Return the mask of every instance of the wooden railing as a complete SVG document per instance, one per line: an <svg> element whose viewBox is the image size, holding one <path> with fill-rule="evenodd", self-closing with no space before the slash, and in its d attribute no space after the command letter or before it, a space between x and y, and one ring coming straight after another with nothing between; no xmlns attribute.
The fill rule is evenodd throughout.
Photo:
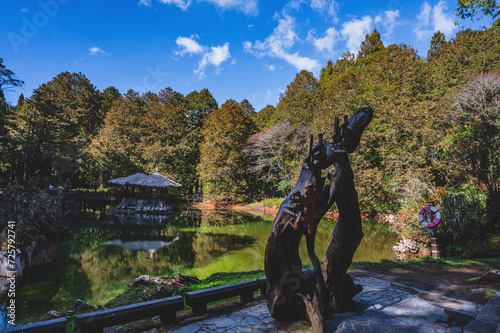
<svg viewBox="0 0 500 333"><path fill-rule="evenodd" d="M67 326L76 326L75 332L88 333L102 332L105 327L109 327L159 315L162 325L176 321L176 313L184 308L184 298L181 296L170 297L113 308L76 315L73 319L61 318L8 328L2 332L9 333L44 333L51 332L55 333L66 332ZM239 296L242 304L253 300L253 293L259 289L263 293L265 293L266 278L260 278L256 280L250 280L212 288L186 293L185 299L187 305L191 306L195 315L200 315L206 313L206 303L222 300L230 297Z"/></svg>

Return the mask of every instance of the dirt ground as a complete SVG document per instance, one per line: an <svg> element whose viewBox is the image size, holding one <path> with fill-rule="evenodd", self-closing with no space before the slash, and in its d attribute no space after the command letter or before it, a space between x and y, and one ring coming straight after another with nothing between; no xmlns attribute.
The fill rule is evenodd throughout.
<svg viewBox="0 0 500 333"><path fill-rule="evenodd" d="M396 282L402 282L413 287L421 289L452 298L486 304L488 300L496 291L500 289L500 274L489 273L489 268L481 269L451 269L439 270L420 268L418 271L393 269L369 269L370 272L382 275L386 279Z"/></svg>

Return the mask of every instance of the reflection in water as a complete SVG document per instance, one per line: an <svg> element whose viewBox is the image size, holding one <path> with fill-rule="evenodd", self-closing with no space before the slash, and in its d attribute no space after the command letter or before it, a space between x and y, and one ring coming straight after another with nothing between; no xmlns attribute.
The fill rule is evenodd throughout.
<svg viewBox="0 0 500 333"><path fill-rule="evenodd" d="M135 226L142 225L156 225L160 226L165 223L173 216L169 215L163 215L141 214L116 214L117 218L122 225L131 225Z"/></svg>
<svg viewBox="0 0 500 333"><path fill-rule="evenodd" d="M158 241L131 241L113 240L106 243L112 245L123 247L133 251L141 250L152 251L157 251L170 245L174 241L178 240L180 238L176 237L170 242Z"/></svg>
<svg viewBox="0 0 500 333"><path fill-rule="evenodd" d="M170 242L166 242L158 240L152 240L124 241L120 239L111 240L106 244L113 245L123 247L133 251L144 250L148 251L150 255L150 259L153 259L153 255L159 250L167 247L180 238L176 235Z"/></svg>
<svg viewBox="0 0 500 333"><path fill-rule="evenodd" d="M40 315L54 309L59 311L71 309L77 297L92 304L104 304L125 290L127 283L144 274L155 276L163 275L174 276L178 273L195 275L203 279L216 272L233 272L263 269L264 251L274 218L269 215L258 216L232 211L212 213L193 210L173 215L164 223L125 223L121 220L72 223L66 239L59 244L52 263L32 268L17 288L17 323L25 323L39 320ZM396 243L397 237L388 233L381 225L364 221L363 226L365 236L354 257L354 261L378 261L395 258L390 246ZM323 258L336 222L324 219L319 226L316 241L316 253ZM301 245L300 254L305 264L309 262L305 244ZM6 324L0 321L0 330ZM0 307L6 303L0 302Z"/></svg>

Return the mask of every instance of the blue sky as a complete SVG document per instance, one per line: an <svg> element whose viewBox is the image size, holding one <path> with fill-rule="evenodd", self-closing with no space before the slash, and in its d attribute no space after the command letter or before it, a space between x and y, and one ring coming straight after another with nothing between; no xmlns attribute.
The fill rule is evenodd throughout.
<svg viewBox="0 0 500 333"><path fill-rule="evenodd" d="M272 1L256 0L131 0L113 1L42 0L38 1L3 1L0 28L0 54L6 66L25 82L23 88L6 91L7 100L15 105L21 91L28 98L33 90L62 71L83 72L100 91L113 85L123 94L129 89L157 92L167 86L185 95L194 90L209 89L220 105L230 98L240 101L247 98L258 111L268 104L277 105L279 95L302 68L311 71L317 77L330 58L333 62L348 51L356 53L365 35L375 28L380 32L385 45L405 43L416 48L425 58L433 33L439 29L449 41L459 29L454 25L456 0L401 1L397 0L378 1L310 0Z"/></svg>

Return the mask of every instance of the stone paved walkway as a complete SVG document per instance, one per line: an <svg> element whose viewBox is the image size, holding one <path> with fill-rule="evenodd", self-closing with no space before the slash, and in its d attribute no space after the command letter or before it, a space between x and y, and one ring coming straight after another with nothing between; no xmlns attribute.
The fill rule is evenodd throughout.
<svg viewBox="0 0 500 333"><path fill-rule="evenodd" d="M363 285L363 291L355 297L352 311L346 313L331 315L326 319L327 332L457 332L477 332L472 325L480 319L478 315L484 306L465 301L453 299L434 293L382 279L372 274L360 272L352 275L357 283ZM159 332L194 333L209 332L246 332L250 333L269 332L311 332L311 326L304 322L298 322L291 324L283 324L276 321L270 316L265 303L262 299L251 303L246 307L209 318L205 316L196 321L184 321L174 327L161 327ZM481 328L481 333L500 332L499 322L491 324L488 329ZM499 308L493 308L493 317ZM500 292L493 299L500 299ZM148 332L158 332L156 329ZM489 313L493 307L489 306Z"/></svg>

